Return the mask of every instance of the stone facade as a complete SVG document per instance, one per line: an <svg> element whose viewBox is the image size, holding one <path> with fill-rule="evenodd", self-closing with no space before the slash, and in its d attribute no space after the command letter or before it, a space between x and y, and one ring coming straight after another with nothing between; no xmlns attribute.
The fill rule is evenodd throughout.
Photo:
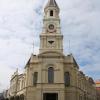
<svg viewBox="0 0 100 100"><path fill-rule="evenodd" d="M67 55L67 56L63 54L63 35L61 34L60 21L59 14L60 10L55 0L49 0L44 10L43 29L42 33L40 35L40 47L39 54L37 55L32 54L30 58L25 67L25 69L24 73L19 75L17 70L12 77L10 83L10 90L9 95L10 95L9 99L14 100L14 99L19 100L96 100L96 91L95 84L92 78L85 76L85 74L81 71L79 71L79 67L72 54Z"/></svg>

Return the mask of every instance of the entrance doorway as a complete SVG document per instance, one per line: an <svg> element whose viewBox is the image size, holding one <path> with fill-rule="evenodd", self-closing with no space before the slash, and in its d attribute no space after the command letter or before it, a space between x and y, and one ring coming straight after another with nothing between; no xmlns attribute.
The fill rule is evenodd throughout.
<svg viewBox="0 0 100 100"><path fill-rule="evenodd" d="M43 96L43 100L58 100L58 93L44 93Z"/></svg>

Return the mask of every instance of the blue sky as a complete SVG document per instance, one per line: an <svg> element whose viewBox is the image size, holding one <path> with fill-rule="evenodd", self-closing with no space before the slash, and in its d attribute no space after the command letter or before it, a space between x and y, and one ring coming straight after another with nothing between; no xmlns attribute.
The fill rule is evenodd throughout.
<svg viewBox="0 0 100 100"><path fill-rule="evenodd" d="M0 0L0 69L1 67L0 74L0 91L9 87L9 81L11 76L18 67L21 73L23 69L30 56L33 51L33 41L34 43L34 53L38 54L39 46L39 34L41 33L42 29L43 9L48 0ZM100 42L100 0L56 0L61 10L60 12L61 24L61 29L62 33L64 36L64 54L67 55L68 53L72 53L80 66L80 70L82 70L85 74L90 76L94 78L95 80L100 78ZM69 47L69 39L70 41L70 50Z"/></svg>

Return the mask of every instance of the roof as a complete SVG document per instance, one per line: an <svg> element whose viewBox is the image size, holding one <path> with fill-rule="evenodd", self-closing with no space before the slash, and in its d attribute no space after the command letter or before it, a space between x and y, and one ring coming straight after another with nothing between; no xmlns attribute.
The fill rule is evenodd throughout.
<svg viewBox="0 0 100 100"><path fill-rule="evenodd" d="M69 54L68 57L70 57L72 63L73 62L75 64L75 68L76 66L79 70L79 66L76 61L73 55L74 54Z"/></svg>
<svg viewBox="0 0 100 100"><path fill-rule="evenodd" d="M100 90L100 80L97 80L95 81L96 87L97 88L95 89Z"/></svg>
<svg viewBox="0 0 100 100"><path fill-rule="evenodd" d="M100 84L100 82L95 82L96 84Z"/></svg>
<svg viewBox="0 0 100 100"><path fill-rule="evenodd" d="M100 79L98 80L95 81L96 84L100 84Z"/></svg>
<svg viewBox="0 0 100 100"><path fill-rule="evenodd" d="M48 2L45 8L50 7L57 7L59 10L59 8L55 0L48 0Z"/></svg>

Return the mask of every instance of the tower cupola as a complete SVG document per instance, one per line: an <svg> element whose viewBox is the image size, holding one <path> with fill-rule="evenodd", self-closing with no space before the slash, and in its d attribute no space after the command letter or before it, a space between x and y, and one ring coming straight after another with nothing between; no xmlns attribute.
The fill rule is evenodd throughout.
<svg viewBox="0 0 100 100"><path fill-rule="evenodd" d="M56 18L55 17L57 18L59 15L59 11L60 11L58 6L55 0L48 0L48 2L44 9L44 10L46 17Z"/></svg>

